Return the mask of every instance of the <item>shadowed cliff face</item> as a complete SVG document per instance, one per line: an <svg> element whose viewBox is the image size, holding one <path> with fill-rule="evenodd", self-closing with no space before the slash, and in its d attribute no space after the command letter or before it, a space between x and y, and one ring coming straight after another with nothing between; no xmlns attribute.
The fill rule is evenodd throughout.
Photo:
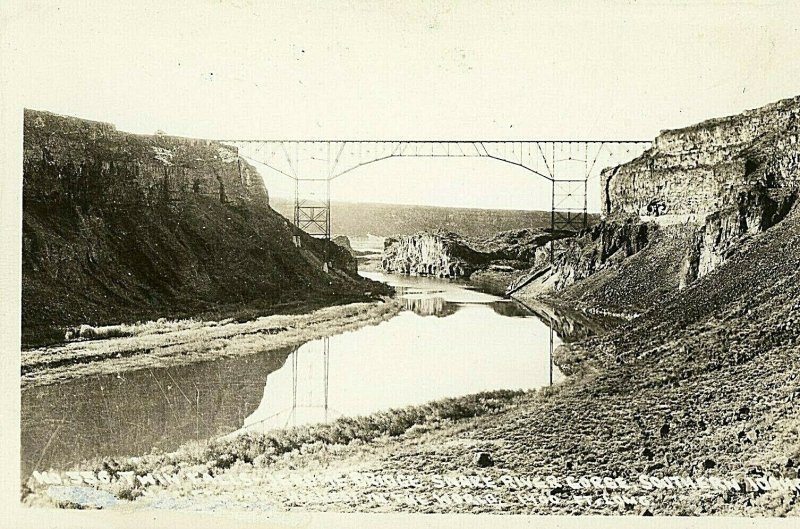
<svg viewBox="0 0 800 529"><path fill-rule="evenodd" d="M165 317L191 316L208 311L221 317L234 307L265 310L276 305L381 291L357 276L355 260L344 250L333 244L327 249L333 272L326 274L321 270L325 252L323 242L303 235L300 248L294 247L290 223L271 209L261 177L232 150L213 141L127 134L117 131L112 125L26 110L24 128L22 287L23 343L32 344L63 339L65 327L81 324L107 324Z"/></svg>
<svg viewBox="0 0 800 529"><path fill-rule="evenodd" d="M746 191L740 192L736 205L708 215L700 229L695 232L694 237L684 258L683 272L680 286L683 288L696 279L707 275L723 263L745 238L759 233L777 224L788 214L796 200L796 191L790 188L782 189L767 189L757 183Z"/></svg>

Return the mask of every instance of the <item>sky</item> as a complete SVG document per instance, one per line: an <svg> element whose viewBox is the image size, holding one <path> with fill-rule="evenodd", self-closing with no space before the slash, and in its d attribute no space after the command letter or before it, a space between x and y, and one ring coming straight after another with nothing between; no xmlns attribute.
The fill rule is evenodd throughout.
<svg viewBox="0 0 800 529"><path fill-rule="evenodd" d="M114 123L120 130L207 138L390 139L428 139L653 138L660 130L688 125L707 118L736 113L800 93L800 43L798 2L504 2L487 0L403 1L252 2L248 0L175 2L127 1L22 2L7 0L0 6L3 84L0 91L7 120L18 124L23 106ZM331 188L335 200L407 203L492 208L549 209L549 188L544 181L520 169L487 160L403 159L374 163L337 180ZM265 181L273 196L290 196L294 188L291 180L264 170ZM590 187L590 208L599 209L599 190L596 181Z"/></svg>

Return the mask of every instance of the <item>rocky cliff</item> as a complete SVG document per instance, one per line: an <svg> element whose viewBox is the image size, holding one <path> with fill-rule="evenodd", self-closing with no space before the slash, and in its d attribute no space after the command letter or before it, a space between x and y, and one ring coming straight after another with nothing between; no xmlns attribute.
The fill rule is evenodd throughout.
<svg viewBox="0 0 800 529"><path fill-rule="evenodd" d="M553 269L521 295L535 296L543 287L562 290L605 270L603 277L576 287L573 293L586 300L594 296L607 296L612 305L640 310L673 288L682 288L717 269L745 240L773 226L786 216L796 199L800 182L800 152L798 116L800 112L800 96L734 116L710 120L682 129L664 131L655 139L653 147L631 162L603 170L601 178L604 220L575 239ZM648 248L634 269L622 262ZM648 287L646 293L630 282L632 276L639 276ZM667 253L654 245L670 249Z"/></svg>
<svg viewBox="0 0 800 529"><path fill-rule="evenodd" d="M428 275L443 278L467 277L479 267L486 265L490 259L489 255L472 249L465 240L455 233L442 231L431 233L418 233L414 235L386 239L384 251L381 261L381 267L385 272L419 275Z"/></svg>
<svg viewBox="0 0 800 529"><path fill-rule="evenodd" d="M800 96L732 116L709 120L687 128L664 131L656 138L652 148L630 163L602 171L601 182L604 195L603 214L647 217L680 215L702 217L740 204L741 195L759 187L768 190L796 190L798 183L797 173L800 156L798 113L800 109Z"/></svg>
<svg viewBox="0 0 800 529"><path fill-rule="evenodd" d="M735 116L661 134L651 150L633 162L604 171L605 220L574 241L547 279L528 286L516 295L535 297L543 293L552 300L590 312L608 312L625 318L613 330L556 348L553 360L565 374L576 375L560 394L528 413L503 422L524 425L526 438L534 440L519 452L547 454L548 462L561 445L570 461L592 461L582 472L597 473L611 467L603 457L575 457L575 453L620 454L625 460L613 462L613 467L659 475L797 477L798 436L798 358L800 343L800 205L796 199L798 186L797 119L800 102L797 98ZM654 495L655 514L691 514L699 512L753 516L798 513L797 495L750 489L705 502L700 495ZM570 425L555 436L557 443L540 442L557 423ZM570 391L583 392L583 397L573 400ZM588 407L592 410L581 419L579 411ZM582 432L569 443L571 432Z"/></svg>
<svg viewBox="0 0 800 529"><path fill-rule="evenodd" d="M30 110L24 114L22 328L25 345L63 339L65 326L127 322L147 318L194 315L206 311L216 315L244 305L266 309L281 304L377 290L373 284L365 287L356 273L356 264L346 251L332 244L328 251L334 270L328 275L321 270L324 250L322 242L305 236L299 249L292 242L292 225L269 207L267 192L258 173L238 156L236 151L212 141L123 133L112 125Z"/></svg>
<svg viewBox="0 0 800 529"><path fill-rule="evenodd" d="M542 229L518 229L498 233L491 237L482 239L468 240L455 233L442 230L434 232L421 232L413 235L386 239L381 265L382 269L387 272L420 275L431 275L443 278L470 277L474 272L488 268L497 271L509 272L528 268L541 261L547 253L546 246L554 237L551 233ZM570 236L571 232L559 232L554 236L558 239Z"/></svg>
<svg viewBox="0 0 800 529"><path fill-rule="evenodd" d="M221 203L239 204L256 203L268 206L269 199L261 178L255 170L240 157L235 149L213 141L171 137L162 134L151 136L122 133L110 124L79 119L26 109L24 119L24 199L27 204L63 205L89 211L153 208L183 201L196 196L215 198Z"/></svg>

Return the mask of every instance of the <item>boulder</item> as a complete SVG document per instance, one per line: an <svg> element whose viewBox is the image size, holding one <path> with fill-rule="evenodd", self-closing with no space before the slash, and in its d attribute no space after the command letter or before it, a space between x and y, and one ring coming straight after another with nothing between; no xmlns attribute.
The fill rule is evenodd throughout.
<svg viewBox="0 0 800 529"><path fill-rule="evenodd" d="M474 455L473 461L476 466L483 468L493 466L494 462L493 458L490 453L486 452L479 452Z"/></svg>

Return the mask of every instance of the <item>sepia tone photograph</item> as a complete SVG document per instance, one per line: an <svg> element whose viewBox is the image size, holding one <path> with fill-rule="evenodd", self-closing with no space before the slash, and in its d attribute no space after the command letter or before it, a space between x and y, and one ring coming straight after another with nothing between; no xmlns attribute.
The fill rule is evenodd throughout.
<svg viewBox="0 0 800 529"><path fill-rule="evenodd" d="M476 0L276 2L240 0L108 2L41 0L0 6L2 153L2 260L4 508L19 526L54 527L230 526L239 527L616 525L797 523L800 503L800 5L790 2L480 1Z"/></svg>

